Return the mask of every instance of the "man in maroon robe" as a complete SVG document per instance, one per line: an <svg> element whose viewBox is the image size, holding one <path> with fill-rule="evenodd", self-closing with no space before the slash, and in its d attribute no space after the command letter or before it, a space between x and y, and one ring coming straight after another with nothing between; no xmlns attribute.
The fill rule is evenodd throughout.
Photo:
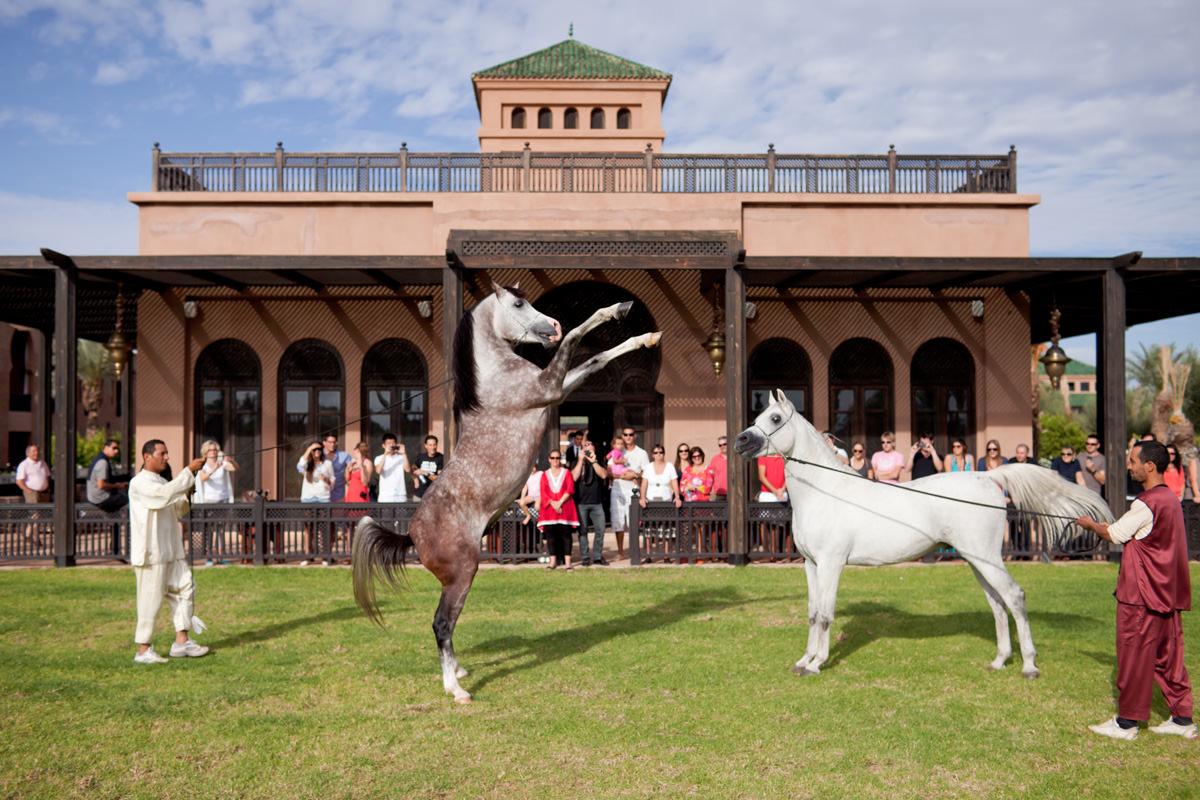
<svg viewBox="0 0 1200 800"><path fill-rule="evenodd" d="M1137 721L1149 720L1154 682L1158 683L1172 717L1149 730L1156 733L1180 735L1187 739L1197 739L1197 725L1192 721L1193 699L1188 673L1185 666L1180 612L1191 608L1191 594L1186 537L1181 505L1174 493L1164 485L1162 475L1170 461L1165 447L1157 441L1143 441L1134 446L1129 455L1129 474L1143 487L1126 514L1114 523L1099 523L1086 516L1076 522L1106 540L1125 545L1115 593L1118 602L1116 624L1118 715L1102 724L1088 726L1093 732L1116 739L1137 739Z"/></svg>

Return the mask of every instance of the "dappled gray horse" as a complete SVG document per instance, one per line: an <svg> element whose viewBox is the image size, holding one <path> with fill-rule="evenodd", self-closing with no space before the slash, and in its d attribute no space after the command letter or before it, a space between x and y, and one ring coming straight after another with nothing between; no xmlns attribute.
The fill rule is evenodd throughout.
<svg viewBox="0 0 1200 800"><path fill-rule="evenodd" d="M633 305L627 302L601 309L563 337L559 322L538 312L519 288L493 285L493 293L463 316L455 335L453 354L455 386L454 413L460 435L454 454L423 496L405 536L366 517L359 522L352 550L355 598L371 620L381 622L374 585L377 576L396 587L403 569L403 557L409 546L415 546L420 561L444 586L433 624L439 650L444 689L462 704L472 698L458 683L468 673L458 665L452 642L453 631L478 568L481 538L491 522L517 498L547 432L550 409L617 356L658 345L662 332L637 335L569 370L569 361L582 338L599 324L624 317ZM514 352L514 345L534 343L559 348L546 368L540 368Z"/></svg>

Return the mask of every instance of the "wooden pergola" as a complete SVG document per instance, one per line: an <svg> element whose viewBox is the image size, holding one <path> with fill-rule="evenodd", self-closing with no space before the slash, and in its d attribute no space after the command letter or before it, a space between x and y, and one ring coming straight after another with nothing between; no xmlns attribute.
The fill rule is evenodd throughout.
<svg viewBox="0 0 1200 800"><path fill-rule="evenodd" d="M1138 252L1110 258L760 257L746 254L735 232L452 231L444 256L68 256L44 249L41 256L0 256L0 320L41 330L55 345L45 348L38 394L48 399L53 354L53 394L60 410L75 408L76 338L105 342L116 326L115 299L118 291L134 299L139 293L219 286L239 293L252 286L303 287L318 296L333 286L376 286L402 299L416 285L442 288L444 347L448 349L463 309L464 285L479 270L520 268L538 271L577 269L700 270L702 289L724 286L726 353L726 422L728 431L741 430L745 421L747 380L746 292L783 292L800 288L849 290L866 299L875 288L923 289L933 298L950 287L998 287L1030 298L1032 343L1049 339L1049 313L1055 306L1062 312L1061 335L1098 335L1098 411L1104 440L1115 457L1125 435L1125 328L1200 309L1200 258L1141 258ZM75 415L56 413L51 424L43 401L36 433L43 441L54 435L54 478L58 487L74 486ZM749 484L744 470L729 470L731 551L746 552L735 539L746 536ZM62 566L72 564L73 491L56 492L54 518L56 562ZM1113 469L1107 476L1108 497L1115 513L1125 511L1124 473ZM122 332L133 347L138 337L136 303L128 303ZM130 441L132 414L123 415L123 441ZM123 407L129 409L130 381L122 381ZM445 387L444 403L449 407L451 388Z"/></svg>

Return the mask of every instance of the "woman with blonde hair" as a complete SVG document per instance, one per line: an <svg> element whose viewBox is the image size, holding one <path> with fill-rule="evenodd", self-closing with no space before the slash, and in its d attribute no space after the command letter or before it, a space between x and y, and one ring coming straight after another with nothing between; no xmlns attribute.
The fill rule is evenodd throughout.
<svg viewBox="0 0 1200 800"><path fill-rule="evenodd" d="M234 503L234 495L231 473L239 469L235 461L224 453L219 443L210 439L201 444L199 454L205 458L204 464L196 476L194 495L194 504L217 503ZM224 539L224 531L219 527L211 532L208 525L204 525L203 547L207 553L209 535L213 535L215 547L213 552L208 554L218 556L216 563L225 564L226 549ZM214 559L208 558L205 566L214 566Z"/></svg>
<svg viewBox="0 0 1200 800"><path fill-rule="evenodd" d="M1007 463L1007 459L1001 455L999 441L991 438L986 444L986 453L984 457L980 457L977 462L977 471L986 471L1000 466Z"/></svg>

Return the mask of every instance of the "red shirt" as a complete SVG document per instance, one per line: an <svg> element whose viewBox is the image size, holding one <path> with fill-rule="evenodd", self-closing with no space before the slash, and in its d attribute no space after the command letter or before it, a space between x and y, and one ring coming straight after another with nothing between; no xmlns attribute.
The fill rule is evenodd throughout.
<svg viewBox="0 0 1200 800"><path fill-rule="evenodd" d="M765 477L770 484L777 489L781 488L785 488L785 474L784 461L780 455L762 457L758 459L758 466L765 466ZM766 485L762 485L762 491L771 491Z"/></svg>
<svg viewBox="0 0 1200 800"><path fill-rule="evenodd" d="M710 463L710 467L713 477L712 493L716 495L727 495L727 458L722 454L719 453L711 458Z"/></svg>
<svg viewBox="0 0 1200 800"><path fill-rule="evenodd" d="M547 470L542 473L540 481L540 494L539 501L540 511L537 525L539 529L546 525L567 524L575 527L579 524L577 511L573 497L574 483L571 473L564 468L561 473L562 479L557 491L552 488L551 471ZM555 511L549 501L563 499L565 496L566 500L562 505L561 511Z"/></svg>

